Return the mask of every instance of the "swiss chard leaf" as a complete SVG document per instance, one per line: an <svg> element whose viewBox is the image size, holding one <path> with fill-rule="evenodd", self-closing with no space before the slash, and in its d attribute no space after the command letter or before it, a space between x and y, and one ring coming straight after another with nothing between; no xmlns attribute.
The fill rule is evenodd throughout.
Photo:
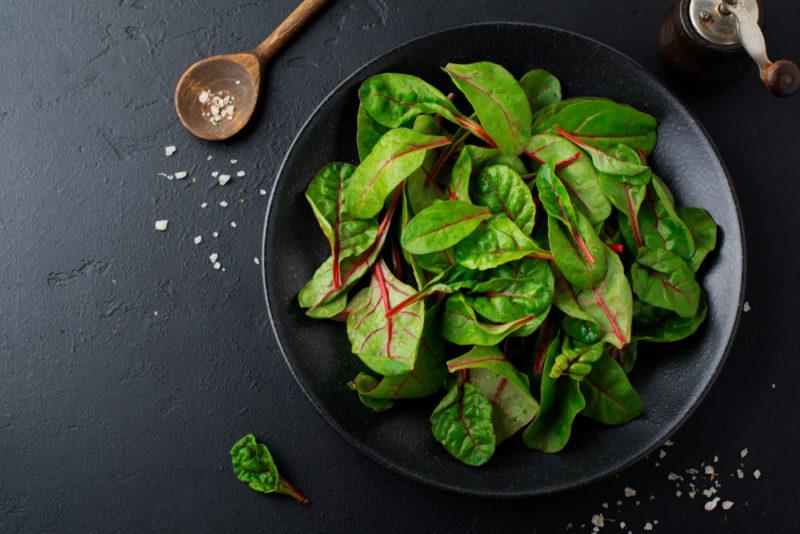
<svg viewBox="0 0 800 534"><path fill-rule="evenodd" d="M553 453L561 451L566 445L570 437L574 419L585 406L585 400L580 390L578 382L566 378L554 379L550 376L556 357L559 352L560 341L557 337L549 345L545 359L541 380L540 404L538 412L534 420L523 432L523 440L526 446L546 452Z"/></svg>
<svg viewBox="0 0 800 534"><path fill-rule="evenodd" d="M532 113L536 113L537 111L560 101L562 97L561 85L558 79L550 73L542 69L534 69L525 74L518 82L527 96Z"/></svg>
<svg viewBox="0 0 800 534"><path fill-rule="evenodd" d="M433 435L451 455L468 465L479 466L487 462L495 452L496 440L492 419L492 406L475 385L459 382L454 385L434 410L430 418Z"/></svg>
<svg viewBox="0 0 800 534"><path fill-rule="evenodd" d="M269 450L265 444L257 442L256 438L251 434L247 434L231 447L230 454L234 473L240 481L247 483L251 489L263 493L279 493L291 496L297 501L304 504L308 502L307 498L279 474L277 467Z"/></svg>
<svg viewBox="0 0 800 534"><path fill-rule="evenodd" d="M411 220L405 228L402 236L401 243L404 249L415 254L423 254L445 250L457 244L476 230L482 221L488 219L491 215L490 210L485 207L472 205L466 202L455 200L456 201L436 202L419 213Z"/></svg>
<svg viewBox="0 0 800 534"><path fill-rule="evenodd" d="M700 299L701 289L695 278L694 273L690 266L676 254L664 249L654 249L645 247L640 249L637 254L636 261L631 268L631 277L633 290L642 301L655 306L673 311L683 318L691 318L696 315Z"/></svg>
<svg viewBox="0 0 800 534"><path fill-rule="evenodd" d="M347 182L344 191L345 208L357 218L369 218L380 212L388 195L413 172L422 165L426 151L450 144L451 140L443 136L430 136L405 128L396 128L384 134L367 157L361 163Z"/></svg>
<svg viewBox="0 0 800 534"><path fill-rule="evenodd" d="M555 285L553 304L567 316L584 321L593 322L592 317L582 309L578 302L575 290L569 283L561 272L557 269L553 269Z"/></svg>
<svg viewBox="0 0 800 534"><path fill-rule="evenodd" d="M545 318L549 309L540 314L531 314L511 322L496 324L480 322L476 316L474 309L467 304L462 294L457 293L447 298L442 326L445 339L452 343L460 345L482 345L486 346L499 344L505 337L524 328L529 335Z"/></svg>
<svg viewBox="0 0 800 534"><path fill-rule="evenodd" d="M595 168L600 172L617 175L638 177L649 172L648 166L642 162L640 157L635 150L624 144L603 148L598 148L560 128L556 129L557 133L585 151L590 157Z"/></svg>
<svg viewBox="0 0 800 534"><path fill-rule="evenodd" d="M436 200L444 200L448 198L446 192L435 180L429 184L428 179L437 163L440 151L434 149L426 152L422 165L408 176L406 183L406 190L408 195L409 203L413 213L418 213L430 205ZM440 135L442 131L441 125L431 115L420 115L415 118L413 129L421 133L429 135Z"/></svg>
<svg viewBox="0 0 800 534"><path fill-rule="evenodd" d="M572 339L577 346L585 346L594 344L600 341L602 336L598 326L592 322L575 318L567 315L560 322L562 329L567 336ZM577 302L574 303L577 307Z"/></svg>
<svg viewBox="0 0 800 534"><path fill-rule="evenodd" d="M693 334L705 320L708 309L706 300L702 295L696 316L689 318L683 318L669 311L651 306L638 300L634 301L633 311L634 315L635 336L637 340L659 343L672 342L682 340Z"/></svg>
<svg viewBox="0 0 800 534"><path fill-rule="evenodd" d="M552 217L548 217L548 235L551 251L556 265L569 282L577 289L584 289L593 287L605 278L607 268L606 261L606 247L595 232L589 221L581 214L577 214L577 223L573 228L573 233L567 235L558 221Z"/></svg>
<svg viewBox="0 0 800 534"><path fill-rule="evenodd" d="M467 65L448 64L444 69L472 105L484 129L501 150L507 154L517 155L523 152L530 139L532 116L527 96L514 77L505 69L497 64L486 62L480 62Z"/></svg>
<svg viewBox="0 0 800 534"><path fill-rule="evenodd" d="M531 238L526 235L505 215L495 215L488 220L480 224L475 231L455 246L455 259L458 264L471 269L487 270L532 254L547 254Z"/></svg>
<svg viewBox="0 0 800 534"><path fill-rule="evenodd" d="M389 129L376 121L368 112L362 102L359 106L357 117L357 132L356 137L359 159L362 161L367 157L379 140Z"/></svg>
<svg viewBox="0 0 800 534"><path fill-rule="evenodd" d="M529 235L533 230L535 215L535 207L530 190L517 172L504 165L493 165L484 168L479 174L475 183L474 192L474 201L478 204L488 207L495 214L504 214L521 229L524 233Z"/></svg>
<svg viewBox="0 0 800 534"><path fill-rule="evenodd" d="M575 380L580 381L592 370L592 364L598 360L604 352L604 342L597 342L596 344L573 347L568 337L564 339L561 350L550 371L550 377L556 379L563 375L567 375Z"/></svg>
<svg viewBox="0 0 800 534"><path fill-rule="evenodd" d="M693 238L695 246L695 252L687 261L694 271L697 271L708 254L716 248L717 236L717 226L711 216L706 211L701 208L689 207L677 207L676 211L678 215L688 228Z"/></svg>
<svg viewBox="0 0 800 534"><path fill-rule="evenodd" d="M554 289L553 274L547 261L529 258L524 258L515 262L506 264L485 273L488 280L476 284L465 298L466 303L480 315L493 322L500 323L512 322L534 314L544 316L552 300Z"/></svg>
<svg viewBox="0 0 800 534"><path fill-rule="evenodd" d="M664 248L677 254L687 261L691 259L695 252L694 240L689 229L677 214L671 194L659 177L654 174L639 216L639 225L644 245L651 248Z"/></svg>
<svg viewBox="0 0 800 534"><path fill-rule="evenodd" d="M581 414L603 423L611 425L621 425L634 419L641 414L643 407L642 400L633 388L621 366L611 357L605 353L601 353L600 357L592 366L591 372L581 381L580 389L586 401L586 406Z"/></svg>
<svg viewBox="0 0 800 534"><path fill-rule="evenodd" d="M369 287L362 289L348 305L347 332L352 345L352 351L371 369L378 373L388 376L402 375L412 370L417 356L417 351L424 324L424 303L420 301L410 304L397 313L391 314L393 306L414 294L414 290L394 277L382 259L375 266Z"/></svg>
<svg viewBox="0 0 800 534"><path fill-rule="evenodd" d="M632 309L632 292L621 261L614 252L606 250L607 270L605 279L594 287L580 291L577 295L577 301L581 308L599 327L604 336L604 340L621 349L630 341L631 335Z"/></svg>
<svg viewBox="0 0 800 534"><path fill-rule="evenodd" d="M406 123L420 114L440 114L451 120L455 115L460 115L450 100L440 91L420 78L408 74L388 73L383 73L374 76L363 82L359 90L359 96L361 104L373 119L383 126L390 128L396 128Z"/></svg>
<svg viewBox="0 0 800 534"><path fill-rule="evenodd" d="M451 373L467 371L469 383L477 387L492 406L492 418L497 444L509 438L533 419L538 408L538 403L531 394L527 378L519 373L496 346L490 347L475 346L468 352L460 357L447 361L447 368Z"/></svg>

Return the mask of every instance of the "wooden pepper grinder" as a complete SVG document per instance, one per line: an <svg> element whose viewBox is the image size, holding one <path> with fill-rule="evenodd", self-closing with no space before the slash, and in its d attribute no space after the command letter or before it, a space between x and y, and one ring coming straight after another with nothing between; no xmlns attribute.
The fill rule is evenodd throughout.
<svg viewBox="0 0 800 534"><path fill-rule="evenodd" d="M694 84L715 88L732 83L743 75L749 64L748 55L757 63L763 83L770 92L778 96L787 96L795 92L800 84L800 71L795 63L787 60L770 61L766 52L766 45L761 26L763 22L763 8L761 0L676 0L660 24L658 38L660 55L667 69L673 74Z"/></svg>

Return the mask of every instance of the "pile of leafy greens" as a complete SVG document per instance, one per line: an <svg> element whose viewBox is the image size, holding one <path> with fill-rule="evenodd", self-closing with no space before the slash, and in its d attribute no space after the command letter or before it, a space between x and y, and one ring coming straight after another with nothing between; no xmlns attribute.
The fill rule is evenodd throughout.
<svg viewBox="0 0 800 534"><path fill-rule="evenodd" d="M369 78L360 86L357 141L360 164L330 163L311 180L306 196L330 246L330 255L299 293L299 302L309 316L344 321L353 352L368 368L349 383L364 405L376 411L388 410L399 399L429 397L444 389L444 396L430 417L433 435L455 458L475 467L489 461L497 445L520 431L526 446L552 453L565 447L577 414L614 426L639 416L643 403L627 379L636 359L637 341L671 342L691 335L706 317L707 305L695 273L716 244L717 226L703 209L677 207L669 189L647 164L656 143L656 118L605 98L562 98L560 82L546 70L533 70L518 80L500 65L484 62L467 65L449 64L444 69L474 111L471 116L457 109L456 100L414 75L386 73Z"/></svg>

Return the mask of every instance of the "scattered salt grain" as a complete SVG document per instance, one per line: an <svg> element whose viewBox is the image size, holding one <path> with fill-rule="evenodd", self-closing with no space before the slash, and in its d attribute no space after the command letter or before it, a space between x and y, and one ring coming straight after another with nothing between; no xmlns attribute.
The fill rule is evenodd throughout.
<svg viewBox="0 0 800 534"><path fill-rule="evenodd" d="M227 201L223 200L219 202L219 206L223 207L227 207L228 205Z"/></svg>
<svg viewBox="0 0 800 534"><path fill-rule="evenodd" d="M156 220L155 223L155 230L160 231L162 232L167 230L168 224L168 220Z"/></svg>
<svg viewBox="0 0 800 534"><path fill-rule="evenodd" d="M205 91L202 91L198 98L200 103L204 104L207 103L210 97L210 92L207 90L203 90Z"/></svg>
<svg viewBox="0 0 800 534"><path fill-rule="evenodd" d="M652 523L648 522L646 522L643 528L644 531L651 531L653 530L653 526Z"/></svg>
<svg viewBox="0 0 800 534"><path fill-rule="evenodd" d="M212 233L212 235L214 238L218 238L219 234L220 233L216 231Z"/></svg>
<svg viewBox="0 0 800 534"><path fill-rule="evenodd" d="M161 176L167 178L168 180L172 180L173 179L173 175L168 174L164 173L158 173L158 176Z"/></svg>
<svg viewBox="0 0 800 534"><path fill-rule="evenodd" d="M676 490L675 495L676 497L680 497L682 496L682 492L680 490Z"/></svg>
<svg viewBox="0 0 800 534"><path fill-rule="evenodd" d="M203 209L207 207L208 203L206 202L202 202L200 206Z"/></svg>
<svg viewBox="0 0 800 534"><path fill-rule="evenodd" d="M654 495L650 495L649 498L650 501L654 501L655 500L655 496Z"/></svg>
<svg viewBox="0 0 800 534"><path fill-rule="evenodd" d="M219 172L220 171L213 171L211 174L211 176L216 178L217 176L218 178Z"/></svg>
<svg viewBox="0 0 800 534"><path fill-rule="evenodd" d="M200 244L202 241L202 237L201 235L197 235L194 239L194 244Z"/></svg>
<svg viewBox="0 0 800 534"><path fill-rule="evenodd" d="M230 225L232 228L236 228L237 227L237 223L235 221L231 221L230 224Z"/></svg>
<svg viewBox="0 0 800 534"><path fill-rule="evenodd" d="M604 518L603 514L594 514L591 519L591 522L594 526L599 528L604 527Z"/></svg>
<svg viewBox="0 0 800 534"><path fill-rule="evenodd" d="M674 445L674 442L670 440L668 440L664 442L664 446L670 447L670 446Z"/></svg>
<svg viewBox="0 0 800 534"><path fill-rule="evenodd" d="M659 452L659 459L663 459L666 457L667 453L662 448Z"/></svg>
<svg viewBox="0 0 800 534"><path fill-rule="evenodd" d="M620 529L624 529L626 525L627 524L623 521L622 520L619 524Z"/></svg>
<svg viewBox="0 0 800 534"><path fill-rule="evenodd" d="M609 504L606 502L604 503L601 504L601 505L604 509L608 509L609 508Z"/></svg>
<svg viewBox="0 0 800 534"><path fill-rule="evenodd" d="M237 171L236 176L238 177L242 177L246 175L245 171L241 170L239 171Z"/></svg>
<svg viewBox="0 0 800 534"><path fill-rule="evenodd" d="M259 193L261 196L265 196L267 193L265 189L261 189L260 188Z"/></svg>
<svg viewBox="0 0 800 534"><path fill-rule="evenodd" d="M636 490L632 488L628 487L624 487L624 493L625 497L629 498L635 496L636 494Z"/></svg>
<svg viewBox="0 0 800 534"><path fill-rule="evenodd" d="M712 465L706 465L704 471L705 474L708 475L712 475L715 473L714 469Z"/></svg>
<svg viewBox="0 0 800 534"><path fill-rule="evenodd" d="M185 171L180 171L175 173L175 179L179 179L178 180L182 179L186 177L188 173Z"/></svg>
<svg viewBox="0 0 800 534"><path fill-rule="evenodd" d="M622 506L623 502L622 500L618 500L617 502L616 500L616 505L618 506Z"/></svg>
<svg viewBox="0 0 800 534"><path fill-rule="evenodd" d="M211 254L210 253L209 258L210 262L215 263L219 257L218 253L215 252Z"/></svg>
<svg viewBox="0 0 800 534"><path fill-rule="evenodd" d="M737 478L740 479L744 479L744 473L742 469L738 469L736 470Z"/></svg>
<svg viewBox="0 0 800 534"><path fill-rule="evenodd" d="M740 451L740 456L741 458L745 458L749 452L750 451L746 448L745 448Z"/></svg>
<svg viewBox="0 0 800 534"><path fill-rule="evenodd" d="M748 301L746 301L743 306L743 312L747 313L748 312L751 310L751 307Z"/></svg>
<svg viewBox="0 0 800 534"><path fill-rule="evenodd" d="M670 481L683 480L683 477L672 472L670 472L667 477L668 480Z"/></svg>
<svg viewBox="0 0 800 534"><path fill-rule="evenodd" d="M207 157L207 161L209 161L213 159L213 156L212 155L208 155Z"/></svg>
<svg viewBox="0 0 800 534"><path fill-rule="evenodd" d="M260 261L258 257L254 257L253 260L256 265L260 265Z"/></svg>
<svg viewBox="0 0 800 534"><path fill-rule="evenodd" d="M719 458L716 454L713 459L714 463L718 463L719 459Z"/></svg>
<svg viewBox="0 0 800 534"><path fill-rule="evenodd" d="M771 386L772 389L775 389L776 388L776 384L774 383L772 383Z"/></svg>
<svg viewBox="0 0 800 534"><path fill-rule="evenodd" d="M715 487L711 487L706 489L702 491L704 497L709 498L717 492L716 488Z"/></svg>
<svg viewBox="0 0 800 534"><path fill-rule="evenodd" d="M758 479L761 477L761 473L760 469L756 469L753 473L753 477L756 479Z"/></svg>
<svg viewBox="0 0 800 534"><path fill-rule="evenodd" d="M635 503L636 506L639 506L641 502L640 500L637 500Z"/></svg>
<svg viewBox="0 0 800 534"><path fill-rule="evenodd" d="M727 500L721 503L721 506L723 510L728 510L732 508L735 502Z"/></svg>
<svg viewBox="0 0 800 534"><path fill-rule="evenodd" d="M234 164L238 163L238 160L237 159L231 159L230 162L232 165L236 165Z"/></svg>
<svg viewBox="0 0 800 534"><path fill-rule="evenodd" d="M716 507L719 501L720 501L720 497L716 497L711 500L705 503L704 508L707 511L713 511Z"/></svg>
<svg viewBox="0 0 800 534"><path fill-rule="evenodd" d="M213 264L213 268L217 270L219 270L221 266L220 262L216 262Z"/></svg>
<svg viewBox="0 0 800 534"><path fill-rule="evenodd" d="M240 80L235 80L235 85L238 86L242 83L241 82Z"/></svg>
<svg viewBox="0 0 800 534"><path fill-rule="evenodd" d="M165 146L165 154L166 156L170 156L174 154L176 151L176 147L173 145L169 145L171 146Z"/></svg>
<svg viewBox="0 0 800 534"><path fill-rule="evenodd" d="M222 174L218 176L218 179L219 185L223 186L227 184L230 180L231 176L227 174Z"/></svg>

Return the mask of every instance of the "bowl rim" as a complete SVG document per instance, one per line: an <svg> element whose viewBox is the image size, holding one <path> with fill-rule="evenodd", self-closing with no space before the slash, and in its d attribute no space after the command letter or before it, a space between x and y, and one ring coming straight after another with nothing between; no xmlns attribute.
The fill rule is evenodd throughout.
<svg viewBox="0 0 800 534"><path fill-rule="evenodd" d="M272 185L264 218L261 246L261 269L262 287L269 321L277 346L290 372L311 404L327 423L332 427L353 447L378 464L409 479L427 486L462 495L498 498L520 498L550 495L582 487L611 476L637 463L657 449L687 421L703 401L718 377L730 353L739 327L744 299L747 273L747 255L745 231L741 208L733 181L716 145L705 127L688 107L656 76L633 58L611 46L591 37L572 31L550 25L515 21L485 21L457 25L433 31L407 40L380 52L357 68L333 88L314 109L298 130L288 148ZM266 268L267 233L277 189L293 151L309 125L326 105L339 91L371 66L385 57L414 44L446 33L467 28L505 26L541 29L565 34L582 39L603 48L625 60L643 76L659 86L691 119L710 146L726 179L733 200L739 231L741 251L741 279L737 285L739 292L735 317L727 342L705 385L694 401L671 426L658 433L654 442L621 462L609 464L580 480L547 484L533 491L518 490L504 491L487 490L483 491L467 488L422 476L387 458L352 435L338 423L335 417L324 408L295 369L279 336L273 311L270 304Z"/></svg>

